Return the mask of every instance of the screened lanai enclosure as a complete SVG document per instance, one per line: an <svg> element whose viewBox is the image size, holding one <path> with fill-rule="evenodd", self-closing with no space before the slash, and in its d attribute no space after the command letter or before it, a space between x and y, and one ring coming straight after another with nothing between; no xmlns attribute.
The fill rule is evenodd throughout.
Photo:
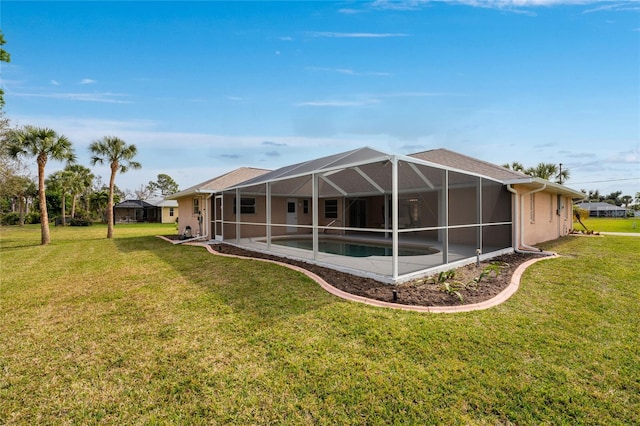
<svg viewBox="0 0 640 426"><path fill-rule="evenodd" d="M473 261L512 250L511 194L503 184L492 179L406 156L390 155L367 147L281 168L225 190L212 197L212 229L216 239L245 248L310 262L391 283L397 283Z"/></svg>

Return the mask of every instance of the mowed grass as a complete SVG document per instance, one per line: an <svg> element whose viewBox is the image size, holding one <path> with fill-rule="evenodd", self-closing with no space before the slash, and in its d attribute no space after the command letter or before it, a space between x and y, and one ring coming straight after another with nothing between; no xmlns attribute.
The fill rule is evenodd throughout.
<svg viewBox="0 0 640 426"><path fill-rule="evenodd" d="M506 303L486 311L457 314L426 314L375 308L338 299L301 274L279 266L252 260L230 259L212 255L200 247L172 245L153 236L176 232L172 226L116 226L116 239L105 240L105 227L52 228L52 245L40 248L37 226L1 228L0 345L0 424L421 424L640 424L640 237L568 237L545 245L545 249L559 251L564 257L536 263L525 274L519 291Z"/></svg>
<svg viewBox="0 0 640 426"><path fill-rule="evenodd" d="M611 232L634 233L640 233L640 217L634 217L630 218L590 218L582 220L585 226L590 230L598 232ZM580 231L584 229L578 222L574 222L574 229Z"/></svg>

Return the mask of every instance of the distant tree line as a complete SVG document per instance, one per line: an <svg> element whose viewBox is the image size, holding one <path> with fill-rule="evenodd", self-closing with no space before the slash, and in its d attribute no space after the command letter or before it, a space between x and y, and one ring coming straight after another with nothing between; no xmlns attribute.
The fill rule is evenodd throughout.
<svg viewBox="0 0 640 426"><path fill-rule="evenodd" d="M537 177L558 183L563 184L569 179L570 175L569 169L563 168L559 165L543 162L533 167L525 167L519 162L515 161L509 164L504 164L503 167L526 174L533 177ZM622 191L613 192L607 195L601 195L599 190L591 190L581 189L581 192L585 194L585 200L596 202L604 202L621 207L630 208L636 210L640 210L640 192L636 192L635 196L627 195L623 195Z"/></svg>
<svg viewBox="0 0 640 426"><path fill-rule="evenodd" d="M59 219L61 225L79 223L86 224L98 219L108 224L107 238L113 238L113 206L128 195L129 191L122 192L115 184L116 173L124 173L130 169L138 169L142 165L134 159L137 154L137 147L113 136L106 136L91 143L89 149L91 156L91 165L106 164L110 169L109 184L103 184L88 167L77 164L72 142L52 129L27 125L20 128L11 128L10 121L4 116L4 93L0 88L0 223L23 225L27 223L41 223L41 245L50 243L49 223L51 219ZM165 196L178 190L178 185L167 174L160 174L157 181L150 181L139 198L144 199L155 194ZM50 160L67 162L66 167L47 176L45 167ZM4 50L5 40L3 34L0 30L0 62L10 62L10 54ZM35 160L37 175L34 180L27 165L27 160Z"/></svg>
<svg viewBox="0 0 640 426"><path fill-rule="evenodd" d="M97 221L113 223L112 206L125 199L148 199L155 196L165 196L178 191L178 186L172 178L165 174L160 174L157 181L152 181L140 191L121 190L115 183L115 175L140 166L134 159L137 152L135 145L128 145L118 137L105 137L92 143L89 148L92 155L91 165L107 163L111 171L110 180L107 185L87 167L77 163L71 141L51 129L28 126L18 129L11 129L8 120L0 110L0 223L4 225L22 225L32 223L42 223L42 241L49 241L47 223L54 220L61 224L84 225ZM65 168L47 175L45 171L48 159L68 162ZM35 178L31 175L26 161L31 158L35 160L38 172ZM113 236L113 228L107 235Z"/></svg>

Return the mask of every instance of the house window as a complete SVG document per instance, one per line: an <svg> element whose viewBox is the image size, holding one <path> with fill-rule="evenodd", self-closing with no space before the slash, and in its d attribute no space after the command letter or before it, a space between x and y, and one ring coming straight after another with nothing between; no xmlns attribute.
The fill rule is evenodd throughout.
<svg viewBox="0 0 640 426"><path fill-rule="evenodd" d="M240 198L240 210L241 214L256 214L256 198ZM235 215L237 211L236 204L236 198L234 198L233 205L233 212Z"/></svg>
<svg viewBox="0 0 640 426"><path fill-rule="evenodd" d="M303 200L303 212L304 214L308 214L309 212L309 200L305 200L307 199Z"/></svg>
<svg viewBox="0 0 640 426"><path fill-rule="evenodd" d="M172 217L174 216L174 209L175 208L171 207L169 209L169 216Z"/></svg>
<svg viewBox="0 0 640 426"><path fill-rule="evenodd" d="M531 223L535 223L535 194L530 194L530 221Z"/></svg>
<svg viewBox="0 0 640 426"><path fill-rule="evenodd" d="M330 200L325 200L325 215L324 213L325 218L334 219L338 217L338 200L336 199L328 199Z"/></svg>
<svg viewBox="0 0 640 426"><path fill-rule="evenodd" d="M199 202L199 198L194 198L193 201L193 213L194 215L198 215L200 213Z"/></svg>

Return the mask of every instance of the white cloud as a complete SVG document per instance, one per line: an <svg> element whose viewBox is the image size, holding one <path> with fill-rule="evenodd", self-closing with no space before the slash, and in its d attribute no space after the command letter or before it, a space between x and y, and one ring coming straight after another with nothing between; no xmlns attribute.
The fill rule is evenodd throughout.
<svg viewBox="0 0 640 426"><path fill-rule="evenodd" d="M94 84L98 81L95 80L86 78L80 81L79 84L83 85Z"/></svg>
<svg viewBox="0 0 640 426"><path fill-rule="evenodd" d="M560 6L564 5L569 6L580 6L595 5L592 9L586 10L582 13L587 13L601 11L627 11L640 10L637 0L618 0L614 1L594 0L406 0L402 1L386 0L376 0L371 5L372 8L385 10L386 9L401 10L416 10L424 6L439 3L445 3L492 9L499 9L507 12L536 15L529 10L521 10L524 8L528 8Z"/></svg>
<svg viewBox="0 0 640 426"><path fill-rule="evenodd" d="M606 162L615 163L631 163L640 164L640 148L636 148L628 151L620 152L615 155L611 157L607 158Z"/></svg>
<svg viewBox="0 0 640 426"><path fill-rule="evenodd" d="M50 83L55 86L59 86L61 84L56 80L51 80Z"/></svg>
<svg viewBox="0 0 640 426"><path fill-rule="evenodd" d="M312 37L339 38L380 38L403 37L407 37L409 34L399 33L369 33L355 32L351 33L339 32L309 32L308 34Z"/></svg>
<svg viewBox="0 0 640 426"><path fill-rule="evenodd" d="M351 8L342 8L338 10L338 13L345 14L356 14L364 12L361 10Z"/></svg>
<svg viewBox="0 0 640 426"><path fill-rule="evenodd" d="M307 69L311 71L330 72L342 74L346 75L361 76L389 76L393 74L384 72L374 72L368 71L362 72L347 68L339 68L317 67L307 67Z"/></svg>
<svg viewBox="0 0 640 426"><path fill-rule="evenodd" d="M26 97L34 97L69 100L88 102L110 103L123 104L129 104L134 102L122 98L129 96L124 94L119 94L107 92L103 92L101 93L13 93L13 96Z"/></svg>
<svg viewBox="0 0 640 426"><path fill-rule="evenodd" d="M356 101L334 100L329 100L311 101L301 102L294 105L298 106L303 107L309 106L314 107L354 107L370 105L379 103L379 101L375 99L367 99L369 100Z"/></svg>

